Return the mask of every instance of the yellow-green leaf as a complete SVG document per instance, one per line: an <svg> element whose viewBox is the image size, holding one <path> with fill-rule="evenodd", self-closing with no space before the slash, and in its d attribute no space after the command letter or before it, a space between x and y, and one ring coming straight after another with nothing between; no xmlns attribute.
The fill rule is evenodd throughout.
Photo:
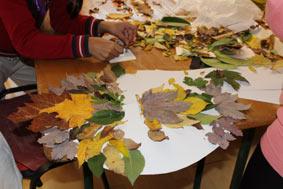
<svg viewBox="0 0 283 189"><path fill-rule="evenodd" d="M184 101L190 103L191 105L187 111L183 112L182 113L182 114L187 115L193 115L197 114L203 110L204 110L208 103L202 99L201 99L197 97L189 97L184 100Z"/></svg>
<svg viewBox="0 0 283 189"><path fill-rule="evenodd" d="M119 140L110 140L109 143L113 146L126 157L129 157L129 151L125 144L123 139Z"/></svg>

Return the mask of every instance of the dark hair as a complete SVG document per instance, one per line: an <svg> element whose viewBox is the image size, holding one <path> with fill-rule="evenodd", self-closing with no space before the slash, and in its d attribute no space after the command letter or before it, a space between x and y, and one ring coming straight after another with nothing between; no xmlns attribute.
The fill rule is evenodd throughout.
<svg viewBox="0 0 283 189"><path fill-rule="evenodd" d="M84 0L66 0L68 1L67 4L67 11L69 14L71 18L72 18L76 17L79 13L82 7L83 1Z"/></svg>

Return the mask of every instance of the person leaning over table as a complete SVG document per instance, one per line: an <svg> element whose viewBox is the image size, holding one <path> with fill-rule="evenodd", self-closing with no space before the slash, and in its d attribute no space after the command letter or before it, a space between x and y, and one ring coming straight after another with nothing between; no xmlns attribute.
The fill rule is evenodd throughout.
<svg viewBox="0 0 283 189"><path fill-rule="evenodd" d="M260 143L257 147L250 160L244 174L241 185L240 189L283 189L283 107L280 107L277 112L277 118L267 129L267 130L261 138ZM266 7L266 20L274 34L278 36L283 41L283 0L268 0ZM280 99L281 104L283 104L283 94L282 92Z"/></svg>
<svg viewBox="0 0 283 189"><path fill-rule="evenodd" d="M9 77L19 85L23 85L35 83L35 75L34 68L25 64L27 59L56 59L71 58L88 57L92 56L101 61L107 61L123 53L123 47L114 42L100 38L104 33L108 33L118 37L127 46L131 45L135 40L136 31L135 27L125 22L109 22L96 19L92 17L79 15L83 0L0 0L0 91L4 89L4 83ZM10 149L3 136L0 131L0 189L21 189L21 175L16 166ZM50 21L54 34L45 33L40 29L47 12L49 10Z"/></svg>
<svg viewBox="0 0 283 189"><path fill-rule="evenodd" d="M79 15L80 10L84 0L0 0L0 90L4 88L4 83L9 77L19 85L35 83L35 76L34 69L30 66L26 65L24 59L56 59L71 58L88 57L92 56L101 61L107 61L123 53L123 47L112 41L100 38L104 33L108 33L117 37L123 42L125 46L129 46L134 42L136 33L136 27L125 22L110 22L104 21L88 16ZM40 29L47 12L49 12L50 18L50 22L55 34L49 34L44 32Z"/></svg>

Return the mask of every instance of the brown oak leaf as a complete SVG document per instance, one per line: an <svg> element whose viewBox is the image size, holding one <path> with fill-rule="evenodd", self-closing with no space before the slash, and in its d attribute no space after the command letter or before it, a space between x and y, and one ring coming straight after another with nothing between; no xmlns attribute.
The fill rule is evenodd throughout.
<svg viewBox="0 0 283 189"><path fill-rule="evenodd" d="M169 139L169 137L165 135L165 134L164 132L159 130L160 131L153 131L149 130L148 133L149 138L154 141L160 142L166 139Z"/></svg>
<svg viewBox="0 0 283 189"><path fill-rule="evenodd" d="M52 113L50 114L46 113L42 113L40 114L32 120L31 125L27 128L30 130L34 132L41 132L47 129L52 127L57 126L59 129L64 130L68 128L69 128L69 124L63 120L61 119L56 118L56 113Z"/></svg>

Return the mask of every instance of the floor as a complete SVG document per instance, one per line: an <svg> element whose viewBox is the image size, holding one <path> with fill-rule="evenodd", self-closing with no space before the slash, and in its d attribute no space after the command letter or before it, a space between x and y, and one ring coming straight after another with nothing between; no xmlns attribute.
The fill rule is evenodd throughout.
<svg viewBox="0 0 283 189"><path fill-rule="evenodd" d="M125 178L110 172L107 172L107 176L110 183L110 189L128 189L132 188L138 189L192 189L192 185L195 171L195 165L194 165L179 171L168 174L152 176L142 176L138 179L133 188ZM207 156L204 172L202 179L201 188L204 189L228 189L229 187L234 167L237 154L241 140L238 139L225 151L218 149ZM40 189L83 189L83 181L82 170L77 167L76 163L72 163L48 172L42 176L43 185ZM251 151L252 152L264 130L265 129L259 129L256 134ZM104 189L100 179L94 177L94 189ZM29 180L24 180L24 189L28 189Z"/></svg>

